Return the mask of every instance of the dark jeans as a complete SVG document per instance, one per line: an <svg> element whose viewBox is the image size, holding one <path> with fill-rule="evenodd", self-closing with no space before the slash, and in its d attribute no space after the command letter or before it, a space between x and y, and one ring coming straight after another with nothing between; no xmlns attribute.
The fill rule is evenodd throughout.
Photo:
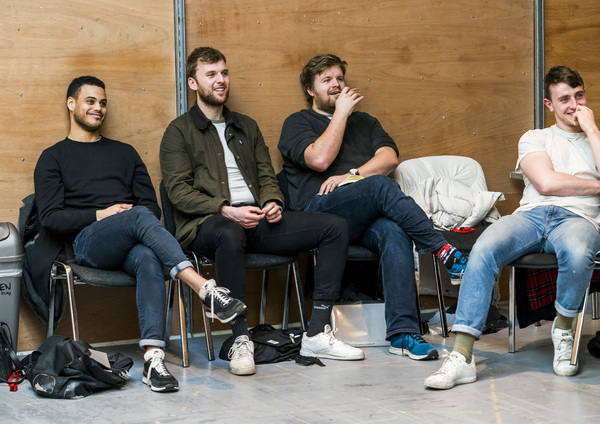
<svg viewBox="0 0 600 424"><path fill-rule="evenodd" d="M211 216L199 227L197 236L190 246L195 250L215 260L215 271L219 285L228 288L231 296L245 302L246 298L246 286L245 253L261 253L283 255L295 255L301 252L317 248L319 252L314 273L314 290L313 299L318 300L334 300L338 297L347 254L348 238L348 224L342 219L333 215L302 212L284 212L282 218L278 223L270 224L264 218L254 229L245 229L236 222L220 215Z"/></svg>
<svg viewBox="0 0 600 424"><path fill-rule="evenodd" d="M160 223L154 214L146 207L138 206L95 222L83 229L72 244L78 264L101 269L121 269L137 278L136 298L141 336L140 347L151 346L164 347L164 326L166 299L165 279L163 273L163 264L170 272L171 276L177 275L182 269L192 266L185 256L176 240Z"/></svg>
<svg viewBox="0 0 600 424"><path fill-rule="evenodd" d="M416 312L416 286L414 266L413 241L419 253L434 252L440 249L446 242L442 235L435 230L423 210L416 204L412 198L404 194L396 182L386 176L375 175L349 185L337 188L331 193L321 196L315 195L305 210L316 212L323 212L344 217L348 222L350 229L350 240L378 253L380 257L385 302L386 334L388 339L395 334L406 332L419 332L419 325Z"/></svg>

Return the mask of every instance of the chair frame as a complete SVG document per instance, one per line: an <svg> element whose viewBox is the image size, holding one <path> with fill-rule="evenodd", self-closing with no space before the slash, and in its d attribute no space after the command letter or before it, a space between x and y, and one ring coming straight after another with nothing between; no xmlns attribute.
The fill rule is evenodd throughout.
<svg viewBox="0 0 600 424"><path fill-rule="evenodd" d="M554 254L528 254L509 264L510 269L509 280L509 315L508 320L509 342L508 353L515 353L516 331L516 268L539 269L555 269L559 267ZM577 315L574 336L574 343L570 362L572 366L577 364L584 319L590 287L589 284L583 300L582 309ZM599 319L598 301L599 297L597 291L592 293L592 319ZM595 260L594 270L600 269L600 258L598 255Z"/></svg>
<svg viewBox="0 0 600 424"><path fill-rule="evenodd" d="M76 273L68 262L54 261L51 267L49 282L49 291L50 297L48 309L49 311L47 333L48 337L54 334L54 315L56 291L56 285L58 281L66 281L67 296L69 312L71 317L71 327L74 341L80 340L79 333L78 316L75 295L75 285L86 284L94 286L121 288L136 288L136 283L135 278L122 271L96 270L103 273L110 273L128 279L128 285L114 286L105 286L91 282L83 281ZM94 270L93 268L86 267L79 265L79 267Z"/></svg>
<svg viewBox="0 0 600 424"><path fill-rule="evenodd" d="M303 292L297 256L286 256L256 253L248 253L246 257L246 271L263 271L261 301L259 316L259 324L265 323L269 274L270 270L287 264L287 276L282 323L282 328L287 330L289 323L289 313L292 287L294 283L299 310L301 327L304 331L308 327L304 303ZM179 323L182 342L182 362L184 367L189 366L188 333L193 337L193 312L192 305L193 297L191 288L177 279L170 279L167 284L167 307L165 323L165 343L169 343L172 319L174 296L176 290L178 294L179 310ZM159 188L166 229L173 234L176 225L171 221L173 217L173 206L168 198L163 182L161 181ZM196 271L201 275L203 266L214 266L214 260L201 255L189 248L183 248L184 252L193 265ZM215 359L210 322L203 308L202 314L207 350L207 356L210 362ZM255 258L271 259L271 264L267 266L259 266L248 262L248 258L257 259Z"/></svg>

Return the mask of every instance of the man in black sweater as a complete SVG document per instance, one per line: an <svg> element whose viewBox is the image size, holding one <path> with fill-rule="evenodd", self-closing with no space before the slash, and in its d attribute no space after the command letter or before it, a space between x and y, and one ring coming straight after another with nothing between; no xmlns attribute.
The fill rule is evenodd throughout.
<svg viewBox="0 0 600 424"><path fill-rule="evenodd" d="M215 280L207 280L197 274L172 235L161 226L159 219L161 213L147 169L134 148L128 144L102 137L99 132L107 111L107 103L104 83L97 78L85 76L74 79L68 88L66 101L70 119L70 131L66 138L43 151L35 168L34 177L36 200L41 225L54 234L72 243L77 262L85 266L104 269L121 269L136 277L138 314L141 336L140 347L145 350L143 380L154 391L178 391L178 383L164 365L164 315L166 300L163 267L167 268L171 275L187 283L199 296L212 315L223 322L228 322L247 309L242 302L227 295L228 291L216 286Z"/></svg>

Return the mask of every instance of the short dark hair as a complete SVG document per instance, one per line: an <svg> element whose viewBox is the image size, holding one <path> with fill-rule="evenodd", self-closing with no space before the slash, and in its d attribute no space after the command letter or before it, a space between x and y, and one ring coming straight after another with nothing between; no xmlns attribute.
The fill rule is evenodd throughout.
<svg viewBox="0 0 600 424"><path fill-rule="evenodd" d="M93 76L81 76L74 79L70 84L67 90L66 98L72 97L76 99L78 96L82 86L85 85L90 85L99 87L105 90L105 86L104 82L97 78Z"/></svg>
<svg viewBox="0 0 600 424"><path fill-rule="evenodd" d="M578 72L566 66L555 66L550 69L544 78L544 98L551 100L550 87L560 83L565 83L572 88L576 88L580 86L584 89L584 83L582 78Z"/></svg>
<svg viewBox="0 0 600 424"><path fill-rule="evenodd" d="M312 104L312 96L306 91L313 87L316 76L333 66L339 66L341 69L344 76L346 71L347 62L332 54L321 54L310 59L303 69L300 75L300 82L306 98L309 104Z"/></svg>
<svg viewBox="0 0 600 424"><path fill-rule="evenodd" d="M198 61L205 63L211 64L216 63L222 60L222 61L226 63L226 59L224 55L218 50L211 47L198 47L191 52L186 61L186 77L189 78L191 77L194 78L196 73Z"/></svg>

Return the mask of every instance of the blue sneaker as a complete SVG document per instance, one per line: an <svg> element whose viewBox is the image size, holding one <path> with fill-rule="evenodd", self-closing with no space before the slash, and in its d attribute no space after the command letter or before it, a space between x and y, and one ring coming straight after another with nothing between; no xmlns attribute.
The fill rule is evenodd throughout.
<svg viewBox="0 0 600 424"><path fill-rule="evenodd" d="M453 285L457 285L461 284L468 260L468 257L459 251L454 252L454 257L452 266L448 268L448 272Z"/></svg>
<svg viewBox="0 0 600 424"><path fill-rule="evenodd" d="M437 350L430 344L424 340L420 334L416 333L402 333L392 336L389 351L390 353L403 356L407 356L414 360L422 360L437 359L439 355Z"/></svg>

